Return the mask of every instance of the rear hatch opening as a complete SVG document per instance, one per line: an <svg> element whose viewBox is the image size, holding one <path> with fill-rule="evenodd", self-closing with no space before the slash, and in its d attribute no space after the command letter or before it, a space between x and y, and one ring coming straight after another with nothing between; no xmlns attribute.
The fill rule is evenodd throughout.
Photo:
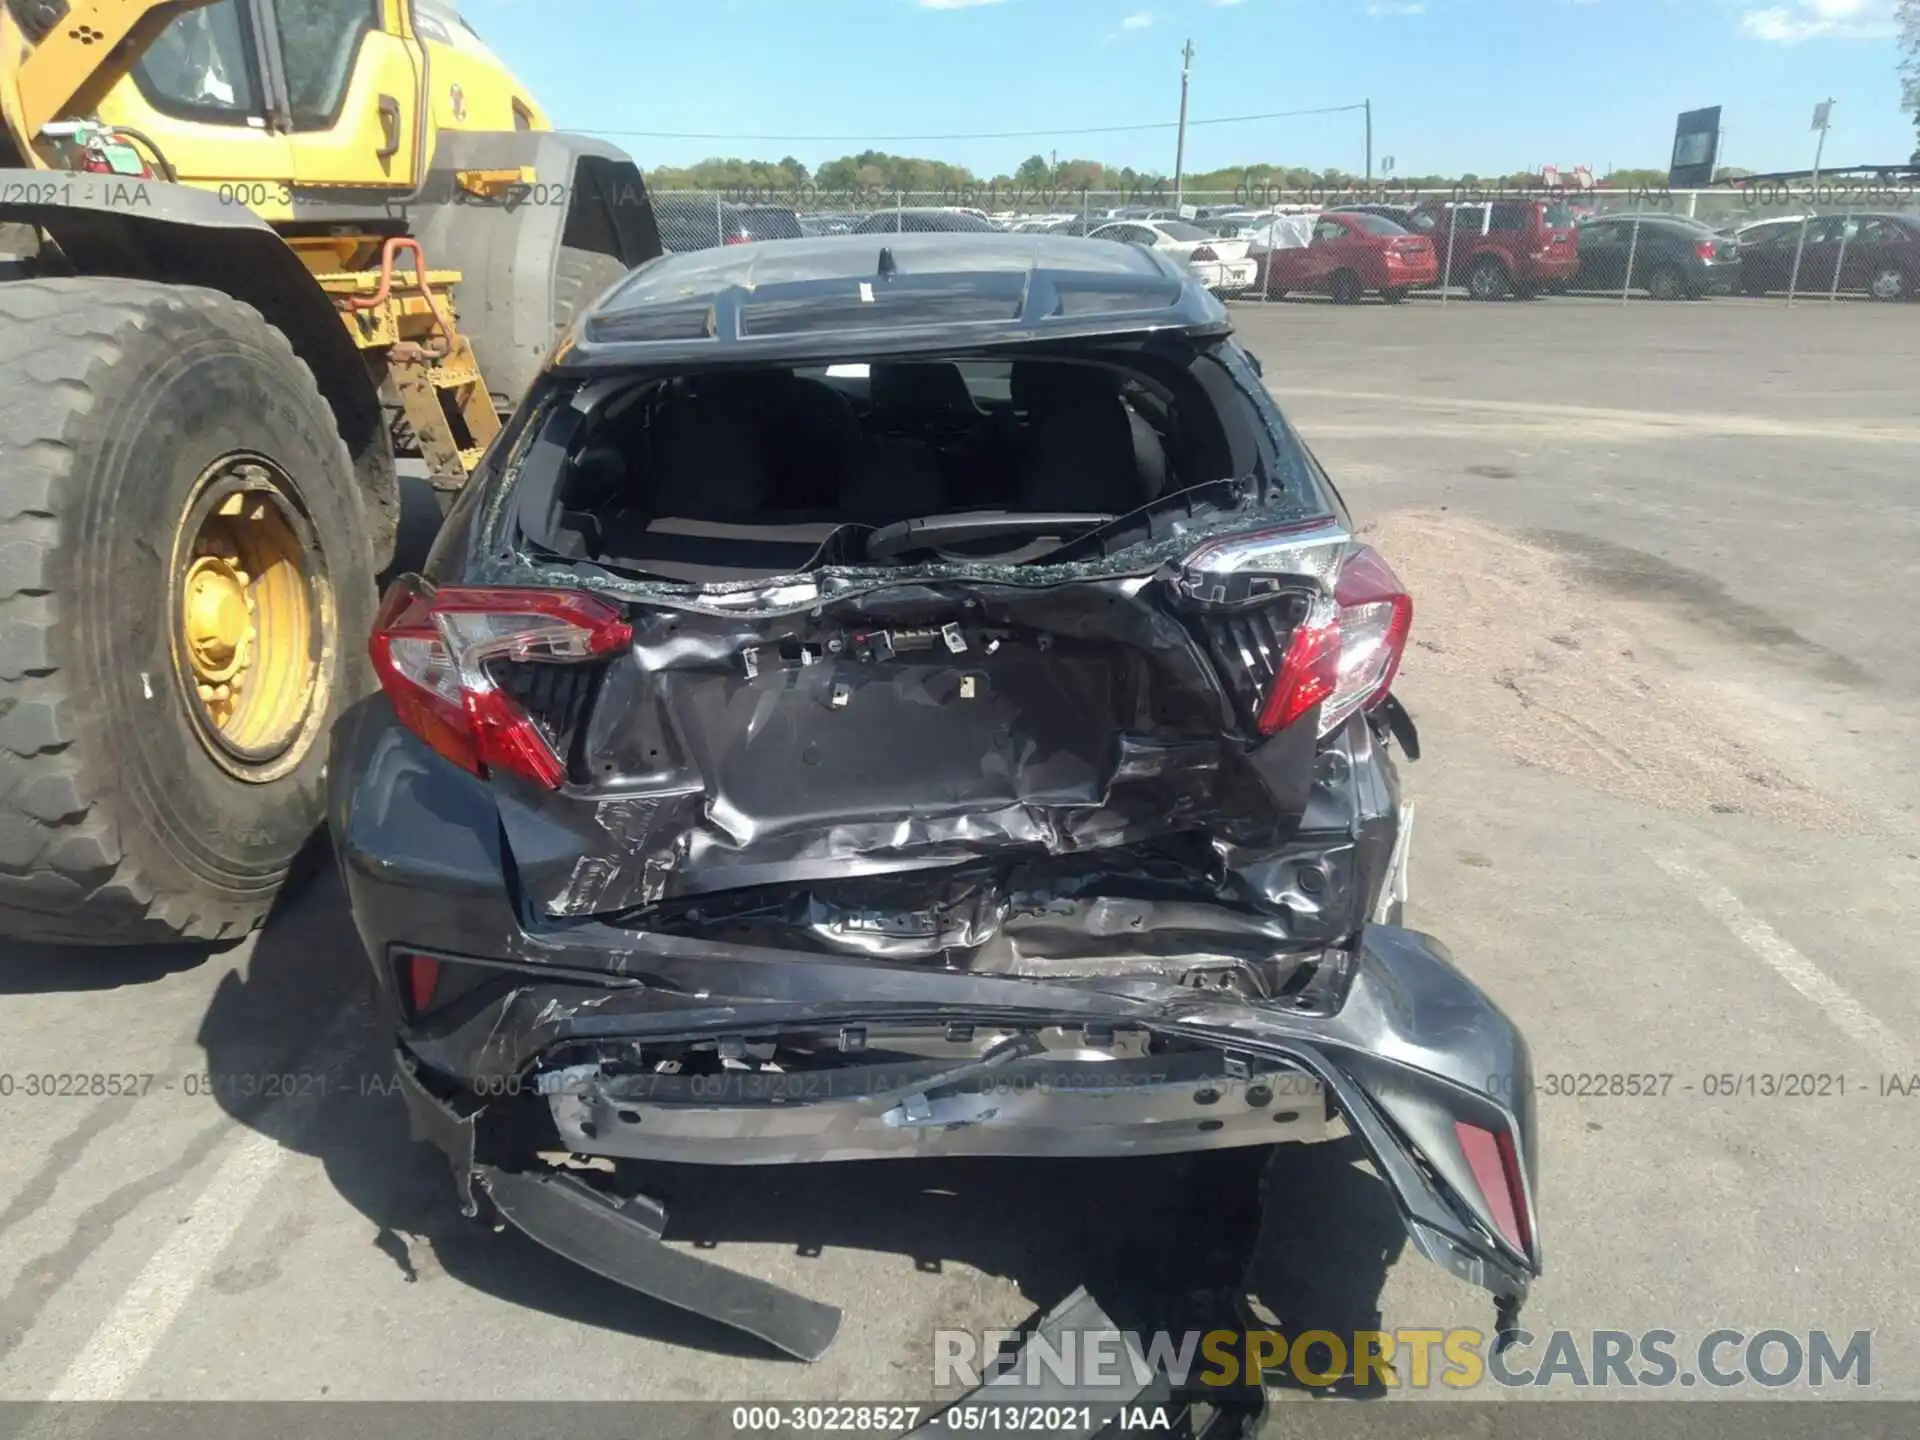
<svg viewBox="0 0 1920 1440"><path fill-rule="evenodd" d="M829 568L900 568L931 561L1009 565L1052 559L1071 541L1105 537L1072 553L1097 555L1129 541L1156 514L1241 509L1246 497L1221 481L1257 486L1274 468L1258 410L1231 370L1206 352L1168 355L1131 345L1008 359L1006 350L838 363L765 365L637 378L620 393L598 399L584 422L570 405L537 427L552 437L519 475L522 540L537 554L590 563L636 580L713 587Z"/></svg>
<svg viewBox="0 0 1920 1440"><path fill-rule="evenodd" d="M1391 571L1351 539L1295 440L1268 412L1245 357L1216 340L1130 339L1109 343L608 376L552 395L513 449L514 502L499 514L506 573L554 589L473 587L388 608L381 629L424 658L452 636L463 699L442 728L473 724L472 768L491 774L524 899L536 917L614 916L693 896L771 887L843 919L792 934L906 953L925 941L853 931L930 906L909 896L875 906L832 888L865 876L938 871L909 882L933 893L973 862L998 864L976 944L1000 943L1008 972L1059 941L1005 922L1027 893L1042 906L1149 903L1133 924L1158 931L1157 900L1220 907L1187 948L1238 954L1237 911L1282 921L1265 951L1323 946L1365 918L1352 766L1322 784L1321 743L1390 685L1411 609ZM1015 873L1030 862L1092 856L1099 879L1059 893ZM1181 887L1141 888L1163 840L1199 844ZM1318 783L1330 795L1326 834L1302 832ZM1369 823L1393 808L1372 796Z"/></svg>

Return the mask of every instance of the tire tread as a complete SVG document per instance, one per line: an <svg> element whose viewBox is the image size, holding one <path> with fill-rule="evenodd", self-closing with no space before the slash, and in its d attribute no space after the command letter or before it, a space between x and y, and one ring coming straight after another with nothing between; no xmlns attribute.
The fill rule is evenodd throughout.
<svg viewBox="0 0 1920 1440"><path fill-rule="evenodd" d="M125 944L153 940L219 940L243 935L260 922L266 906L169 892L120 850L115 823L100 802L102 776L89 776L74 746L78 716L93 699L72 693L60 663L69 609L54 582L56 553L75 538L72 487L79 436L101 402L102 380L126 355L128 341L174 311L197 312L217 327L243 328L290 364L313 404L325 408L315 377L284 336L253 308L215 290L147 281L80 277L0 282L0 526L0 936L84 944ZM341 466L353 468L344 443L336 437Z"/></svg>

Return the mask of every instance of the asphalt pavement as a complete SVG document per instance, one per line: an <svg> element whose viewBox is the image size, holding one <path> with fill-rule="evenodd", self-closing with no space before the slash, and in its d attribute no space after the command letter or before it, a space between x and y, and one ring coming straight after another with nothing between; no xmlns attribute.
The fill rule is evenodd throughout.
<svg viewBox="0 0 1920 1440"><path fill-rule="evenodd" d="M1920 1261L1911 1220L1920 1131L1920 1068L1919 651L1912 620L1920 541L1920 306L1724 301L1664 305L1569 298L1495 304L1234 306L1270 386L1416 597L1415 640L1399 688L1422 730L1423 758L1403 770L1417 806L1408 923L1438 935L1528 1033L1541 1080L1540 1214L1549 1267L1525 1313L1529 1331L1674 1330L1685 1344L1715 1328L1872 1335L1873 1397L1920 1397ZM1184 1303L1231 1280L1255 1179L1245 1160L907 1166L683 1177L670 1201L675 1241L843 1307L847 1320L828 1357L809 1367L595 1279L519 1238L461 1219L438 1153L410 1142L368 1007L365 966L333 878L323 870L252 942L220 954L11 951L0 962L0 1134L0 1399L364 1399L911 1398L931 1392L933 1329L1017 1326L1086 1279L1138 1306ZM1409 1252L1382 1188L1339 1142L1283 1153L1272 1169L1256 1304L1294 1329L1488 1326L1486 1298ZM142 1094L29 1095L26 1076L133 1075Z"/></svg>

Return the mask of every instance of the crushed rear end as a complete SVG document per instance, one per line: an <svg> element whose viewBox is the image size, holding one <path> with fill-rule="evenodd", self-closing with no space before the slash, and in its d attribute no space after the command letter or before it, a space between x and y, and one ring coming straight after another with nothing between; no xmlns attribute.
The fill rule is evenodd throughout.
<svg viewBox="0 0 1920 1440"><path fill-rule="evenodd" d="M1537 1269L1529 1060L1521 1035L1432 939L1397 926L1410 831L1389 749L1418 745L1391 688L1412 606L1382 559L1354 539L1335 497L1227 337L1223 311L1165 263L1097 242L889 236L875 272L820 278L875 240L783 242L780 260L670 261L659 277L676 306L718 272L699 339L612 297L528 406L441 538L428 573L390 591L373 642L383 687L335 732L330 820L354 912L390 1016L416 1133L447 1153L468 1212L486 1205L548 1247L618 1281L814 1358L833 1338L834 1311L659 1243L666 1217L646 1191L649 1164L744 1166L928 1156L1115 1156L1315 1140L1342 1126L1364 1143L1422 1252L1515 1309ZM658 548L686 531L655 502L637 540L584 513L611 415L647 412L646 433L731 434L757 410L699 432L750 366L854 352L823 314L855 314L898 275L925 280L880 346L990 376L1005 353L1132 376L1056 411L1016 369L1004 417L985 403L977 431L1025 436L1039 455L1065 435L1068 479L1095 465L1101 423L1142 443L1137 421L1155 416L1177 482L1123 515L1042 505L1059 475L1040 466L1019 507L832 523L792 567L740 579L743 559L800 543L765 491L675 561ZM878 368L856 411L864 424L890 425ZM1178 448L1199 407L1221 426L1216 446ZM1010 253L1025 262L1003 294L990 276Z"/></svg>

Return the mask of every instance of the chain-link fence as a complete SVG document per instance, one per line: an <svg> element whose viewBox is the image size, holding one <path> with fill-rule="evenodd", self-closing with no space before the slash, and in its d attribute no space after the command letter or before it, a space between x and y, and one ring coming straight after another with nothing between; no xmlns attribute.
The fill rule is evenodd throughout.
<svg viewBox="0 0 1920 1440"><path fill-rule="evenodd" d="M1552 271L1535 285L1514 269L1497 292L1615 288L1625 297L1642 291L1664 296L1701 287L1838 296L1843 290L1873 292L1877 277L1860 273L1871 212L1914 209L1913 184L1891 185L1844 180L1817 184L1753 181L1701 190L1581 189L1464 183L1445 189L1327 184L1176 191L1167 183L1124 190L968 185L943 190L740 186L651 192L664 246L675 252L787 237L971 229L1088 235L1107 227L1152 225L1176 244L1205 245L1207 283L1228 298L1262 302L1295 292L1281 277L1287 266L1271 259L1276 246L1311 245L1314 227L1287 222L1330 210L1372 206L1389 219L1404 211L1450 214L1451 222L1437 227L1428 219L1441 272L1431 283L1374 287L1397 300L1407 289L1488 296L1476 279L1492 275L1480 242L1532 209L1540 226L1579 231L1584 261L1576 276ZM1743 286L1734 273L1751 248L1732 236L1750 225L1773 243L1759 259L1772 268ZM1694 221L1693 258L1665 256L1676 234L1674 222ZM1774 250L1789 244L1796 253L1777 276ZM1107 229L1117 239L1152 239L1126 230ZM1617 226L1621 216L1667 223ZM1612 254L1624 230L1625 255Z"/></svg>

